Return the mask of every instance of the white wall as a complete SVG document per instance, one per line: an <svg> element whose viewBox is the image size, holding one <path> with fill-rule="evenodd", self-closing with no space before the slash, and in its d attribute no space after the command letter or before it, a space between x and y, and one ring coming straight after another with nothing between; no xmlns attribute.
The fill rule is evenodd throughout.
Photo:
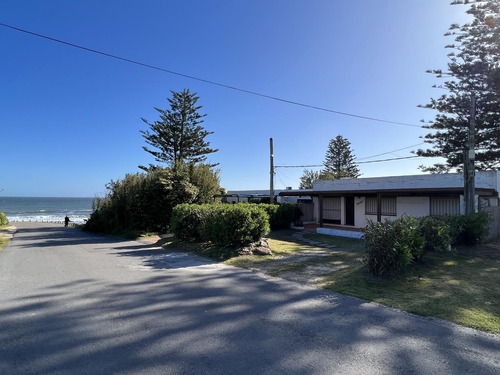
<svg viewBox="0 0 500 375"><path fill-rule="evenodd" d="M314 221L317 223L319 223L319 198L317 197L313 197L313 202L314 208L313 213Z"/></svg>
<svg viewBox="0 0 500 375"><path fill-rule="evenodd" d="M430 197L397 197L396 199L397 216L386 216L382 215L381 219L383 223L387 219L394 220L403 216L404 215L416 217L427 216L430 214ZM377 215L365 215L365 197L355 197L355 227L362 228L366 226L369 221L377 222Z"/></svg>

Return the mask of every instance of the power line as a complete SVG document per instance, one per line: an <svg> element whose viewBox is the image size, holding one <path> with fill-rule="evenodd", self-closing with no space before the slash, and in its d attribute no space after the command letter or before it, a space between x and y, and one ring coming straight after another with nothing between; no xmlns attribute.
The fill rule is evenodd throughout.
<svg viewBox="0 0 500 375"><path fill-rule="evenodd" d="M423 142L418 144L401 148L391 151L383 153L357 159L358 160L363 160L384 155L390 154L395 152L404 150L406 149L416 147L425 144L425 142Z"/></svg>
<svg viewBox="0 0 500 375"><path fill-rule="evenodd" d="M373 160L361 162L357 162L356 164L364 164L380 162L392 161L399 160L415 158L420 158L424 156L408 156L406 157L401 157L385 159ZM307 168L322 167L325 165L299 165L295 166L276 166L273 168Z"/></svg>
<svg viewBox="0 0 500 375"><path fill-rule="evenodd" d="M425 142L424 142L414 145L408 146L394 150L362 158L356 160L362 160L380 156L393 153L399 151L419 146L425 144ZM419 157L417 156L411 156L409 157L395 158L379 160L380 161L366 161L356 162L356 164L363 164L376 162L383 161L389 161L410 158ZM275 166L275 168L307 168L322 167L325 165L308 165L304 166Z"/></svg>
<svg viewBox="0 0 500 375"><path fill-rule="evenodd" d="M358 164L364 164L373 163L390 161L408 159L416 158L420 158L424 156L421 156L416 155L414 156L400 157L387 159L373 160L361 162L356 163Z"/></svg>
<svg viewBox="0 0 500 375"><path fill-rule="evenodd" d="M381 119L344 112L334 110L276 97L245 89L189 75L177 72L156 66L130 59L111 54L65 41L23 29L6 24L0 23L1 26L17 31L34 36L79 49L104 56L133 64L171 74L217 86L236 91L273 100L294 105L350 117L396 125L402 126L422 128L422 126L418 125Z"/></svg>

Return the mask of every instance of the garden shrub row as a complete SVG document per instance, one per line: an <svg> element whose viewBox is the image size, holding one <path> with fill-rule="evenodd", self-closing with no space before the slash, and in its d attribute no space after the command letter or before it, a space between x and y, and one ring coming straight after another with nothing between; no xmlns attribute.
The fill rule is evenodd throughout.
<svg viewBox="0 0 500 375"><path fill-rule="evenodd" d="M302 215L302 212L299 205L295 204L286 202L287 203L275 204L259 204L259 207L263 208L268 214L270 218L269 221L270 227L272 230L289 228L291 223L298 223Z"/></svg>
<svg viewBox="0 0 500 375"><path fill-rule="evenodd" d="M194 240L209 241L218 245L225 246L257 241L269 233L269 216L265 210L260 205L250 204L236 204L232 205L220 204L213 205L207 204L203 205L185 204L175 206L172 213L170 229L179 238L185 240Z"/></svg>
<svg viewBox="0 0 500 375"><path fill-rule="evenodd" d="M414 261L421 261L426 253L433 251L443 251L449 248L451 244L474 246L488 235L490 216L484 212L467 215L447 216L434 216L415 218L406 216L393 221L388 220L383 223L377 222L370 222L365 228L365 245L367 252L366 259L370 272L377 276L394 274L402 272Z"/></svg>

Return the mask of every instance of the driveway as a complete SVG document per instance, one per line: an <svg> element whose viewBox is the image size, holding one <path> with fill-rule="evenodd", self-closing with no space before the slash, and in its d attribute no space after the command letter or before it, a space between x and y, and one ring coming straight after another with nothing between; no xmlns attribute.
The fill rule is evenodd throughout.
<svg viewBox="0 0 500 375"><path fill-rule="evenodd" d="M500 336L481 332L438 320L423 318L353 298L304 287L298 284L207 261L184 253L170 252L137 241L123 241L51 224L17 223L18 230L12 241L0 254L0 374L321 374L500 374Z"/></svg>

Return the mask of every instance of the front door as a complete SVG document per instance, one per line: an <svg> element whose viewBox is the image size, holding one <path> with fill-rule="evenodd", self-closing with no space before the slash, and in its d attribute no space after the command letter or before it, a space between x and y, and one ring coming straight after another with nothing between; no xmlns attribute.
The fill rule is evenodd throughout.
<svg viewBox="0 0 500 375"><path fill-rule="evenodd" d="M355 222L354 217L354 197L350 196L352 197L345 197L345 225L347 225L354 226Z"/></svg>

